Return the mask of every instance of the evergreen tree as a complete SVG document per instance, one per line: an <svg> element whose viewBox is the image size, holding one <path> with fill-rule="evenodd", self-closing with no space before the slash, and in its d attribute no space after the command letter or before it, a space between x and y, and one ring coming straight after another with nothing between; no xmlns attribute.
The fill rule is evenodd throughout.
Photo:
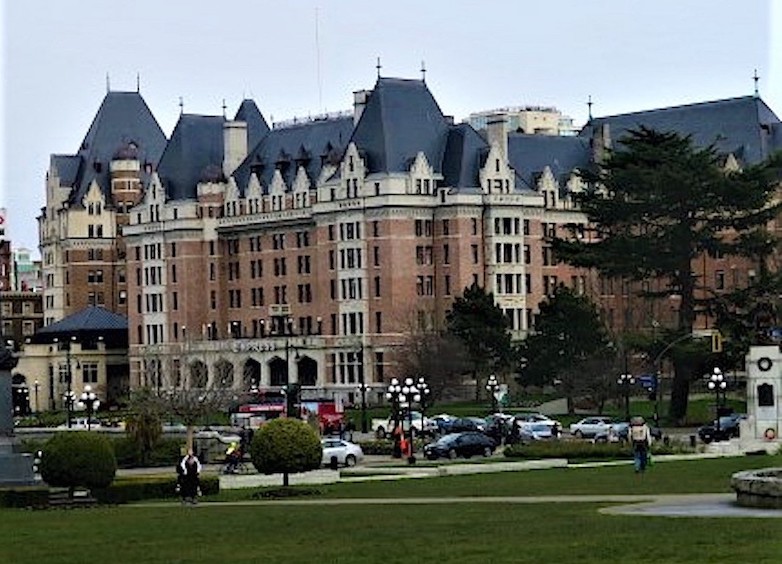
<svg viewBox="0 0 782 564"><path fill-rule="evenodd" d="M772 204L774 188L768 163L737 172L726 171L713 147L696 148L690 137L640 127L621 140L619 150L613 151L596 169L582 174L590 189L574 196L589 220L585 239L577 240L554 239L553 244L556 256L576 266L595 268L604 275L636 280L654 278L664 280L666 287L654 297L678 296L680 300L677 331L679 335L691 334L698 308L708 308L713 296L696 301L696 293L707 281L700 280L694 269L694 261L705 254L759 259L772 253L775 242L766 231L766 224L778 214L778 204ZM686 414L690 381L697 377L688 363L675 361L670 415L678 420Z"/></svg>
<svg viewBox="0 0 782 564"><path fill-rule="evenodd" d="M463 296L456 298L452 308L446 315L446 332L459 338L466 348L476 381L476 397L480 392L482 378L493 372L502 372L510 367L512 356L511 338L508 319L494 301L494 296L478 285L474 284L465 289Z"/></svg>
<svg viewBox="0 0 782 564"><path fill-rule="evenodd" d="M573 414L575 397L581 394L589 395L601 404L608 387L606 379L611 377L611 368L616 356L608 334L594 305L585 297L576 295L568 288L558 285L552 297L540 303L540 312L536 319L535 330L519 345L518 354L522 365L519 382L524 385L542 385L559 383L568 401L568 412Z"/></svg>

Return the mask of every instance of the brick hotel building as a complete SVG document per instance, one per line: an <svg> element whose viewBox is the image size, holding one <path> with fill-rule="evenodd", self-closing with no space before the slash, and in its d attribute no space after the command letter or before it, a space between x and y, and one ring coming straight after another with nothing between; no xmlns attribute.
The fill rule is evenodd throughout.
<svg viewBox="0 0 782 564"><path fill-rule="evenodd" d="M635 298L630 285L555 263L545 238L586 221L570 200L583 187L576 172L598 160L626 130L639 124L691 134L698 145L715 143L729 168L757 162L782 145L782 124L760 98L754 96L592 119L577 136L538 135L509 131L507 115L492 115L481 132L444 115L424 81L380 77L372 89L354 92L354 111L269 126L253 100L243 100L234 117L182 114L168 140L138 92L108 92L77 154L52 156L47 178L47 200L39 220L46 326L94 304L127 316L129 344L129 387L155 382L158 372L178 372L191 379L202 371L239 389L301 383L305 397L326 396L352 402L360 380L372 386L370 401L379 401L391 376L402 376L397 367L398 348L412 331L441 327L447 311L466 286L476 283L488 289L509 318L514 337L521 338L532 328L538 305L560 282L594 298L611 327L640 329L670 322L677 304ZM754 274L753 265L708 256L697 261L703 276L718 292L745 284Z"/></svg>

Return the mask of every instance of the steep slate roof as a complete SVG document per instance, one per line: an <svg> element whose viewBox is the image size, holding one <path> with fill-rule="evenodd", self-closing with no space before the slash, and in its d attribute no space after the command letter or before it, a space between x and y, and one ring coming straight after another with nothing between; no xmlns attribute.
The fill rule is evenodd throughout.
<svg viewBox="0 0 782 564"><path fill-rule="evenodd" d="M73 177L73 185L76 189L71 192L70 203L80 203L93 179L96 179L106 195L110 195L109 165L115 154L132 142L137 147L135 152L142 166L142 181L145 181L144 164L151 163L154 168L158 162L166 144L166 137L139 92L118 92L110 91L106 95L81 145L77 155L80 161L78 172ZM62 165L64 160L57 158L56 165ZM71 173L73 162L66 165Z"/></svg>
<svg viewBox="0 0 782 564"><path fill-rule="evenodd" d="M160 160L158 171L169 200L197 199L197 184L204 179L204 175L221 174L224 154L223 135L223 125L226 119L221 116L211 116L183 114L178 121Z"/></svg>
<svg viewBox="0 0 782 564"><path fill-rule="evenodd" d="M463 123L450 128L447 139L442 166L442 171L445 185L451 187L474 187L479 186L479 172L481 165L481 153L489 148L486 142L469 124Z"/></svg>
<svg viewBox="0 0 782 564"><path fill-rule="evenodd" d="M714 144L718 152L725 154L732 153L748 164L756 163L767 157L775 142L769 131L780 120L761 99L750 96L741 97L604 117L593 119L581 132L580 136L590 136L597 127L606 123L610 125L610 134L614 147L625 132L641 125L661 131L669 131L691 135L695 144L702 147ZM779 144L776 148L782 148Z"/></svg>
<svg viewBox="0 0 782 564"><path fill-rule="evenodd" d="M245 99L242 102L234 118L235 121L243 121L247 123L248 151L253 149L270 131L269 126L254 101L250 99Z"/></svg>
<svg viewBox="0 0 782 564"><path fill-rule="evenodd" d="M407 172L418 152L423 151L435 172L442 172L442 164L449 125L435 100L423 81L392 78L378 78L374 89L370 94L365 108L353 134L352 140L365 155L369 173L380 172Z"/></svg>
<svg viewBox="0 0 782 564"><path fill-rule="evenodd" d="M289 187L295 177L299 163L303 164L313 185L319 176L323 163L328 160L338 160L344 152L353 129L353 117L342 117L334 119L308 121L301 124L272 130L249 154L239 167L234 171L233 175L243 195L252 172L256 172L263 187L267 188L278 165L286 183Z"/></svg>
<svg viewBox="0 0 782 564"><path fill-rule="evenodd" d="M127 331L128 327L127 317L112 312L102 307L96 306L90 306L86 308L50 325L42 328L37 331L37 335L48 335L73 334L81 332L122 331Z"/></svg>
<svg viewBox="0 0 782 564"><path fill-rule="evenodd" d="M66 186L73 186L76 182L81 162L81 158L77 155L51 155L50 160L50 166L55 169L60 178L61 185Z"/></svg>
<svg viewBox="0 0 782 564"><path fill-rule="evenodd" d="M574 169L587 167L590 162L590 148L588 139L575 137L540 135L513 133L508 136L508 160L526 186L535 190L536 177L548 166L554 176L562 185L564 180Z"/></svg>

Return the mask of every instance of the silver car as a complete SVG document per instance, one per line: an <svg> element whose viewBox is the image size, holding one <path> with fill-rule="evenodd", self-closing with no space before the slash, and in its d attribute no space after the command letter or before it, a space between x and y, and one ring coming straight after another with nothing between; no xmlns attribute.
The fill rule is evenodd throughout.
<svg viewBox="0 0 782 564"><path fill-rule="evenodd" d="M609 429L612 425L613 421L611 417L597 416L585 418L576 423L570 425L570 434L578 438L592 438L599 434L607 434Z"/></svg>
<svg viewBox="0 0 782 564"><path fill-rule="evenodd" d="M356 444L337 438L326 438L321 440L322 450L323 448L322 461L322 465L332 465L336 459L336 465L342 465L350 467L354 466L363 459L364 455L360 446Z"/></svg>

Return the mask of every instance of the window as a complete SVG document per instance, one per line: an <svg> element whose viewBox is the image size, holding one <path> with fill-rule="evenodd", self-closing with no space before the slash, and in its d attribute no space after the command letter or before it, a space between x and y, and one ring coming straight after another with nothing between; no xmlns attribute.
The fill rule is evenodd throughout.
<svg viewBox="0 0 782 564"><path fill-rule="evenodd" d="M442 229L443 235L447 236L448 235L450 234L450 222L448 219L444 219L443 221L442 219Z"/></svg>
<svg viewBox="0 0 782 564"><path fill-rule="evenodd" d="M473 264L478 264L479 261L478 246L477 244L473 244L472 246L471 244L472 260Z"/></svg>
<svg viewBox="0 0 782 564"><path fill-rule="evenodd" d="M83 383L98 383L98 363L96 362L86 361L81 363L82 369L82 375Z"/></svg>
<svg viewBox="0 0 782 564"><path fill-rule="evenodd" d="M720 290L725 290L725 272L722 270L717 270L715 273L715 289Z"/></svg>

